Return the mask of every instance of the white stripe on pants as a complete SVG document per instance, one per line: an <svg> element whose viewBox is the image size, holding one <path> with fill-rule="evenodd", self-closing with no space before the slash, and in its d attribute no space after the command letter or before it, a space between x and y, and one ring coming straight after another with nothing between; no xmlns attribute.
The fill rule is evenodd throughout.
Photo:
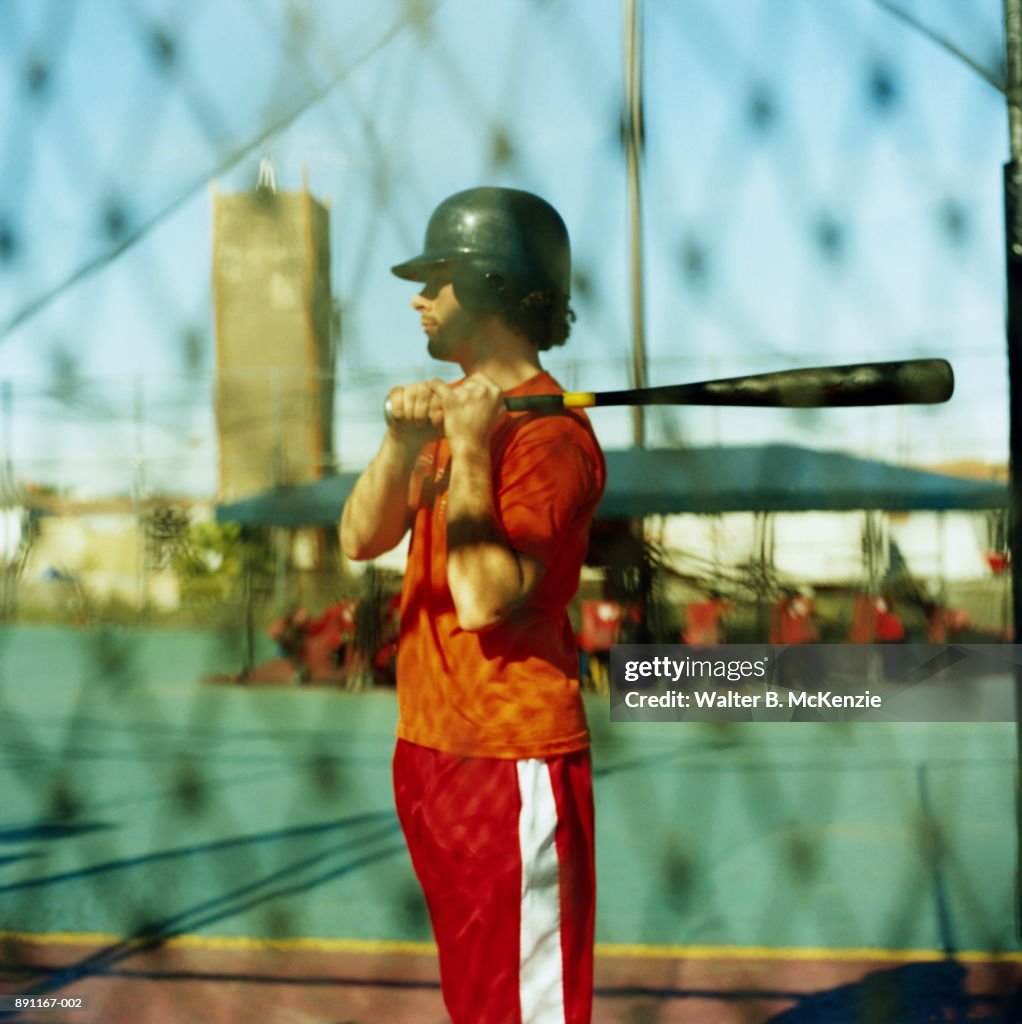
<svg viewBox="0 0 1022 1024"><path fill-rule="evenodd" d="M560 931L561 922L559 865L556 844L557 809L548 766L543 759L517 761L521 808L519 820L519 839L522 870L520 950L520 993L523 1024L563 1024L565 1019L563 965Z"/></svg>

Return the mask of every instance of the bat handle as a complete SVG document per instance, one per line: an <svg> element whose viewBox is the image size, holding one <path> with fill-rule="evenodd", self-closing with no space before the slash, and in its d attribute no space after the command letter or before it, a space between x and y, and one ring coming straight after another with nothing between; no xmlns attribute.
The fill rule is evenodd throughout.
<svg viewBox="0 0 1022 1024"><path fill-rule="evenodd" d="M505 406L510 412L529 411L554 411L559 410L567 406L569 402L565 400L568 396L560 394L543 394L539 395L509 396L504 398ZM388 427L394 424L395 419L389 397L384 403L383 408L384 418Z"/></svg>
<svg viewBox="0 0 1022 1024"><path fill-rule="evenodd" d="M536 412L553 412L568 408L588 408L598 404L596 396L593 392L565 392L565 393L510 396L504 397L505 406L509 412L531 411ZM388 427L394 423L394 416L389 398L385 400L383 408L385 421Z"/></svg>
<svg viewBox="0 0 1022 1024"><path fill-rule="evenodd" d="M505 404L509 411L542 411L549 412L569 408L586 408L598 405L596 395L591 392L564 392L566 393L513 396L505 398Z"/></svg>
<svg viewBox="0 0 1022 1024"><path fill-rule="evenodd" d="M528 411L555 411L564 408L563 395L559 394L540 394L536 395L509 396L504 399L506 408L511 412Z"/></svg>

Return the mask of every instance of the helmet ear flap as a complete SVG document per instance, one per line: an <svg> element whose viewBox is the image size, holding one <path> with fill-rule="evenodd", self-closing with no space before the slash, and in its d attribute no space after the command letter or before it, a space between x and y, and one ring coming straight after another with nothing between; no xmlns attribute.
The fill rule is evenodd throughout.
<svg viewBox="0 0 1022 1024"><path fill-rule="evenodd" d="M510 290L504 276L496 270L485 271L465 261L454 272L452 280L455 295L461 305L471 311L488 314L497 313L511 305Z"/></svg>

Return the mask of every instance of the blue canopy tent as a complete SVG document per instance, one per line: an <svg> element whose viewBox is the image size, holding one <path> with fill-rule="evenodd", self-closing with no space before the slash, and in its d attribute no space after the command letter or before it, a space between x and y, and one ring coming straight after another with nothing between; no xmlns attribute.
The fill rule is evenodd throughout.
<svg viewBox="0 0 1022 1024"><path fill-rule="evenodd" d="M236 522L245 526L273 526L296 528L332 525L338 523L343 506L360 474L345 473L302 485L275 488L241 500L219 506L216 510L216 520L223 522Z"/></svg>
<svg viewBox="0 0 1022 1024"><path fill-rule="evenodd" d="M771 445L674 450L636 449L607 451L608 484L596 516L607 520L689 512L712 513L739 511L847 511L869 509L900 511L981 510L1007 508L1009 490L1004 482L984 482L896 466L836 452L824 452L787 445ZM308 527L335 524L359 474L345 473L304 485L277 488L216 508L216 519L254 526Z"/></svg>
<svg viewBox="0 0 1022 1024"><path fill-rule="evenodd" d="M870 508L895 511L1004 508L1008 502L1005 483L976 481L892 465L839 453L779 445L669 450L640 449L607 452L608 486L597 515L605 519L688 512L711 513L746 511L850 511Z"/></svg>

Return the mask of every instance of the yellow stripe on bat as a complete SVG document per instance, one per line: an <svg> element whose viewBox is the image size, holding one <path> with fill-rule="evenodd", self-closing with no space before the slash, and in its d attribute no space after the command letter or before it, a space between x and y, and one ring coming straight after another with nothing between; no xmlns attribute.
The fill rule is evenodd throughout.
<svg viewBox="0 0 1022 1024"><path fill-rule="evenodd" d="M566 408L584 408L596 406L596 395L592 392L565 392L563 395L563 406Z"/></svg>

